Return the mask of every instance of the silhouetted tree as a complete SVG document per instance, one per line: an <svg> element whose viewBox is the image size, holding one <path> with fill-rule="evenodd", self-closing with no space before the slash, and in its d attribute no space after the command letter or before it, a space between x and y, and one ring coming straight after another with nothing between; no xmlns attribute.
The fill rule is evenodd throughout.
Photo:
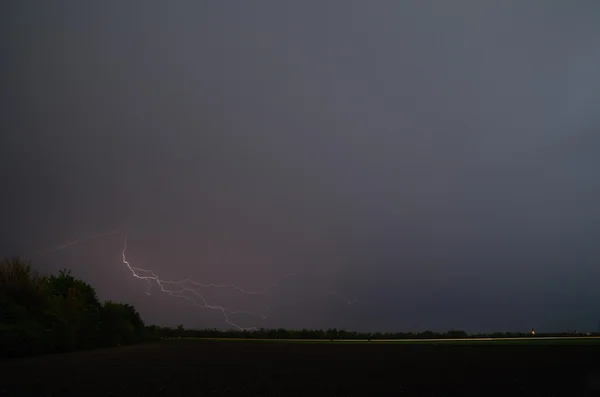
<svg viewBox="0 0 600 397"><path fill-rule="evenodd" d="M33 354L50 350L48 338L43 321L47 313L51 313L52 309L46 291L47 278L39 275L38 271L33 271L29 263L25 263L16 258L4 260L0 267L0 350L6 356L11 356Z"/></svg>
<svg viewBox="0 0 600 397"><path fill-rule="evenodd" d="M60 271L58 276L51 276L47 281L47 291L51 299L53 299L58 312L53 320L52 327L55 341L59 350L71 350L82 347L90 347L97 343L98 337L101 305L97 297L96 292L89 284L75 278L71 274L70 270L65 269Z"/></svg>
<svg viewBox="0 0 600 397"><path fill-rule="evenodd" d="M108 345L131 344L137 341L145 339L145 326L138 313L133 306L127 304L117 303L110 301L106 301L102 307L101 313L100 332L104 345Z"/></svg>

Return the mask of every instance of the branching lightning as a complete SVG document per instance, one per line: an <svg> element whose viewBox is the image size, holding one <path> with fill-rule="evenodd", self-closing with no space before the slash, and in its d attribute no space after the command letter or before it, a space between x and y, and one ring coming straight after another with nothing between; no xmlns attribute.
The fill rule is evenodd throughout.
<svg viewBox="0 0 600 397"><path fill-rule="evenodd" d="M145 280L148 284L146 294L150 296L150 291L153 281L157 284L161 291L175 297L185 299L189 301L193 304L203 309L215 310L221 312L226 323L241 331L247 331L256 330L258 327L243 327L232 321L231 316L236 315L252 316L263 320L267 318L266 314L270 307L265 308L261 314L258 314L248 311L233 310L229 308L219 305L210 304L206 297L198 289L230 289L245 295L267 295L271 293L280 286L283 281L297 275L296 273L290 273L285 276L265 290L260 291L254 290L247 290L233 284L217 284L211 283L207 284L198 282L190 279L183 279L178 281L161 279L156 273L151 270L138 267L131 265L127 258L127 236L125 236L124 243L121 253L122 262L129 270L134 277L141 280ZM90 240L99 237L111 235L119 235L124 233L117 231L109 231L111 232L100 233L89 236L60 245L49 250L52 252L64 249ZM329 296L335 296L350 305L358 302L358 299L348 300L338 293L332 291Z"/></svg>
<svg viewBox="0 0 600 397"><path fill-rule="evenodd" d="M247 311L235 311L219 305L210 305L204 296L199 293L196 289L187 287L182 287L176 290L165 289L165 285L173 285L189 283L204 288L230 288L245 294L256 295L263 295L269 292L271 288L266 291L248 291L234 285L204 284L188 279L176 281L161 280L153 271L132 266L128 261L126 256L127 244L127 237L125 237L125 241L122 253L122 261L128 268L134 277L148 281L148 287L150 287L152 281L156 282L162 291L172 296L187 299L195 305L206 309L217 310L221 312L226 322L237 329L243 331L247 331L256 330L256 327L243 327L231 321L230 315L245 315L266 318ZM188 292L199 298L201 303L182 294ZM141 275L137 272L148 274L149 275ZM150 293L148 288L147 294Z"/></svg>

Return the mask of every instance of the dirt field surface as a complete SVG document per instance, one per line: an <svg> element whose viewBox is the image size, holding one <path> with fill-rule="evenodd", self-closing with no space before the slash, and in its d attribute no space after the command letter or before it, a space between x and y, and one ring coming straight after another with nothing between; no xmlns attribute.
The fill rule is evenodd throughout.
<svg viewBox="0 0 600 397"><path fill-rule="evenodd" d="M0 362L0 396L222 396L478 396L600 396L600 346L570 345L533 346L527 345L500 346L488 345L451 345L386 344L296 343L257 341L219 341L174 339L145 345L74 353Z"/></svg>

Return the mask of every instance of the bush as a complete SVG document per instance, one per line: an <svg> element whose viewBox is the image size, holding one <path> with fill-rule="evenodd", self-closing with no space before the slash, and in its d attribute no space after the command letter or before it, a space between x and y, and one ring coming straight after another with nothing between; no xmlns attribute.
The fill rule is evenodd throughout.
<svg viewBox="0 0 600 397"><path fill-rule="evenodd" d="M139 314L133 306L109 301L101 304L97 297L95 289L87 283L72 276L69 270L61 270L58 275L42 276L31 269L31 265L16 258L4 260L0 265L0 355L7 357L23 356L51 352L62 352L85 348L131 344L159 338L155 330L151 338L148 332Z"/></svg>

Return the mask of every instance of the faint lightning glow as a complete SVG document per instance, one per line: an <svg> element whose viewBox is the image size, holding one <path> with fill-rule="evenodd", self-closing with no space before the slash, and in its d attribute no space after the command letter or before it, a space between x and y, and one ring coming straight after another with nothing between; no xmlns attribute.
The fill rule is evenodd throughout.
<svg viewBox="0 0 600 397"><path fill-rule="evenodd" d="M297 273L290 273L274 284L266 290L262 291L258 291L246 290L235 285L231 284L204 284L190 279L186 279L178 281L161 281L165 284L183 284L188 283L199 287L206 288L221 288L232 289L247 295L265 295L272 291L273 289L277 288L282 281L288 278L294 277ZM137 270L149 272L148 270L139 268L131 267Z"/></svg>
<svg viewBox="0 0 600 397"><path fill-rule="evenodd" d="M349 305L351 305L356 303L359 301L358 298L348 299L340 294L336 292L330 292L329 295L332 296L339 298L342 301Z"/></svg>
<svg viewBox="0 0 600 397"><path fill-rule="evenodd" d="M49 251L56 251L76 245L83 242L88 241L95 238L111 235L117 235L122 233L118 231L111 231L109 232L99 233L82 238L77 240L71 241L62 245L53 248Z"/></svg>

